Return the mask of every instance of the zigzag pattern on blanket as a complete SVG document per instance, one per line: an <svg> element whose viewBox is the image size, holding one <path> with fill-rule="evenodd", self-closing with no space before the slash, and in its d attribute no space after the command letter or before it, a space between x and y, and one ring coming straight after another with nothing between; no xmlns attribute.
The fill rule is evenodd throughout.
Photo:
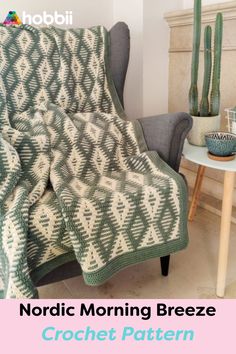
<svg viewBox="0 0 236 354"><path fill-rule="evenodd" d="M107 48L107 34L104 28L65 30L50 28L39 30L25 25L20 28L0 28L0 69L1 75L0 94L1 98L0 113L0 161L1 165L0 188L0 277L2 284L2 296L9 298L37 297L32 280L38 279L50 269L76 257L82 268L85 281L91 285L101 284L123 267L153 257L166 255L183 248L187 245L186 187L182 178L168 167L155 152L144 152L139 135L138 126L121 118L123 114L106 66Z"/></svg>

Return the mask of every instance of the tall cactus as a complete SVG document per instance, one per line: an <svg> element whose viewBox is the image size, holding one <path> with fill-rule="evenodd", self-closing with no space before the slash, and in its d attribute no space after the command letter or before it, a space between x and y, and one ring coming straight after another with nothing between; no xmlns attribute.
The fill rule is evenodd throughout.
<svg viewBox="0 0 236 354"><path fill-rule="evenodd" d="M208 96L209 96L210 84L211 80L212 64L212 54L211 50L212 34L212 30L211 26L206 26L205 30L204 41L204 79L202 93L202 97L200 105L200 116L207 116L210 114L209 109L210 108Z"/></svg>
<svg viewBox="0 0 236 354"><path fill-rule="evenodd" d="M211 102L211 115L214 116L219 114L220 106L220 87L221 65L222 47L223 25L223 17L221 13L217 14L215 30L214 57L213 77L212 81Z"/></svg>
<svg viewBox="0 0 236 354"><path fill-rule="evenodd" d="M212 73L212 53L211 48L212 34L212 30L210 26L207 26L205 30L204 43L205 41L204 50L205 63L203 89L199 110L198 105L198 82L199 60L200 52L201 30L201 10L202 0L194 0L194 15L193 38L192 66L191 69L191 86L189 92L189 104L190 114L194 116L216 116L219 114L220 106L220 83L221 65L222 47L223 25L223 15L218 12L216 19L214 47L214 59L213 76ZM208 98L210 89L211 76L212 76L212 80L211 103Z"/></svg>
<svg viewBox="0 0 236 354"><path fill-rule="evenodd" d="M201 34L201 0L194 0L194 23L193 44L192 62L191 75L191 85L189 93L189 100L190 114L194 116L198 116L198 87L197 85L198 81L199 59L200 46Z"/></svg>

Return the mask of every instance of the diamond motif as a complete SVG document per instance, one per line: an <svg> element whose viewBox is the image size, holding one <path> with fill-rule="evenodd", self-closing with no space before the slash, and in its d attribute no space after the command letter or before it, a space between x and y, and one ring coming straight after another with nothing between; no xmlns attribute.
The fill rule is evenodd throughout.
<svg viewBox="0 0 236 354"><path fill-rule="evenodd" d="M85 131L84 131L94 143L98 143L100 136L102 133L101 129L95 125L90 123L87 123L86 126Z"/></svg>
<svg viewBox="0 0 236 354"><path fill-rule="evenodd" d="M38 70L39 70L40 79L41 79L43 85L47 85L46 84L48 80L52 74L53 72L47 60L45 58L40 65Z"/></svg>
<svg viewBox="0 0 236 354"><path fill-rule="evenodd" d="M67 160L67 165L69 168L73 176L75 176L79 174L79 173L83 168L86 160L84 156L83 157L76 146L73 146Z"/></svg>
<svg viewBox="0 0 236 354"><path fill-rule="evenodd" d="M142 185L144 184L144 175L132 172L128 172L127 175L127 180L135 184Z"/></svg>
<svg viewBox="0 0 236 354"><path fill-rule="evenodd" d="M98 268L100 268L104 266L104 263L101 258L98 252L93 244L91 244L87 246L87 248L84 259L82 259L81 264L83 265L83 269L87 272L90 272Z"/></svg>
<svg viewBox="0 0 236 354"><path fill-rule="evenodd" d="M49 169L50 165L49 158L44 154L40 154L40 155L34 163L32 169L33 172L37 180L44 178L43 177L47 176Z"/></svg>
<svg viewBox="0 0 236 354"><path fill-rule="evenodd" d="M32 42L31 37L27 31L22 31L20 35L17 37L17 41L23 53L27 53L28 52L30 47L32 46Z"/></svg>
<svg viewBox="0 0 236 354"><path fill-rule="evenodd" d="M80 201L79 205L79 209L78 207L76 218L79 222L83 228L84 235L87 235L84 237L90 237L96 233L96 220L98 213L95 207L92 202L84 198Z"/></svg>
<svg viewBox="0 0 236 354"><path fill-rule="evenodd" d="M164 238L160 237L160 232L158 233L156 229L155 229L153 225L149 225L151 226L144 232L143 238L139 246L137 247L140 249L144 247L149 247L154 245L163 243L163 239Z"/></svg>
<svg viewBox="0 0 236 354"><path fill-rule="evenodd" d="M32 224L36 227L39 232L44 234L47 239L49 240L53 237L52 236L55 231L56 224L56 220L52 211L51 208L44 204L41 204L37 209L37 213L34 214L32 219L31 220Z"/></svg>
<svg viewBox="0 0 236 354"><path fill-rule="evenodd" d="M35 103L39 106L43 103L48 101L48 94L46 89L45 88L41 88L38 92L35 98Z"/></svg>
<svg viewBox="0 0 236 354"><path fill-rule="evenodd" d="M111 217L114 218L120 229L123 225L124 225L127 220L126 220L129 215L130 211L131 205L127 198L126 198L124 194L120 193L115 193L115 194L112 199L111 206Z"/></svg>
<svg viewBox="0 0 236 354"><path fill-rule="evenodd" d="M17 110L21 110L22 107L28 99L27 91L26 90L23 84L24 83L19 83L16 88L14 94L13 92L13 97L14 97Z"/></svg>
<svg viewBox="0 0 236 354"><path fill-rule="evenodd" d="M63 85L63 88L62 86L58 95L58 99L57 99L60 104L60 106L64 109L66 109L69 104L70 98L65 87Z"/></svg>
<svg viewBox="0 0 236 354"><path fill-rule="evenodd" d="M48 36L43 33L42 34L40 37L40 44L44 52L47 54L49 53L50 48L52 48L52 45L51 41Z"/></svg>
<svg viewBox="0 0 236 354"><path fill-rule="evenodd" d="M85 197L87 192L89 188L89 186L84 183L83 183L77 178L75 178L70 181L70 185L74 192L75 193L80 197Z"/></svg>
<svg viewBox="0 0 236 354"><path fill-rule="evenodd" d="M19 76L20 79L22 80L26 79L28 75L30 70L30 66L28 61L26 57L24 56L22 56L22 57L18 59L15 65L16 67L16 71Z"/></svg>
<svg viewBox="0 0 236 354"><path fill-rule="evenodd" d="M117 182L116 180L106 177L102 176L99 181L99 186L106 189L111 191L115 191L116 190Z"/></svg>
<svg viewBox="0 0 236 354"><path fill-rule="evenodd" d="M72 65L71 70L72 68L73 73L77 80L79 79L81 71L81 65L78 59L75 55L73 55L72 60Z"/></svg>
<svg viewBox="0 0 236 354"><path fill-rule="evenodd" d="M65 37L65 41L69 48L72 53L75 52L76 52L77 47L78 43L78 40L71 31L67 31Z"/></svg>
<svg viewBox="0 0 236 354"><path fill-rule="evenodd" d="M92 160L92 164L94 165L98 172L100 174L104 173L105 170L108 163L107 159L105 155L102 150L97 147L96 147L93 154Z"/></svg>
<svg viewBox="0 0 236 354"><path fill-rule="evenodd" d="M117 255L124 254L132 250L132 248L128 246L125 238L123 234L124 233L119 233L117 237L116 238L112 251L110 256L110 260L116 257Z"/></svg>

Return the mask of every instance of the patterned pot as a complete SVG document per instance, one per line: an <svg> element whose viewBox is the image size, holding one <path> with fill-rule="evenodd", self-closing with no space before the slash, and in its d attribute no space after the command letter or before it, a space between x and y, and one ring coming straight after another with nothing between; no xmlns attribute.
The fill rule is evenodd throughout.
<svg viewBox="0 0 236 354"><path fill-rule="evenodd" d="M206 144L210 153L216 156L229 156L236 152L236 135L231 133L223 132L212 132L205 135Z"/></svg>
<svg viewBox="0 0 236 354"><path fill-rule="evenodd" d="M193 145L202 146L206 146L205 138L205 134L210 133L208 132L216 131L220 129L221 121L221 116L219 115L217 116L209 117L206 117L192 116L193 120L193 126L189 134L188 135L188 142Z"/></svg>

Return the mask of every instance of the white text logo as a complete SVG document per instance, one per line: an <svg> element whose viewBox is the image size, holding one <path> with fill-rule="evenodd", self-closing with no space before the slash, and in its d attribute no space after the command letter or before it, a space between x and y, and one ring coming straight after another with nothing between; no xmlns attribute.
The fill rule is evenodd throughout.
<svg viewBox="0 0 236 354"><path fill-rule="evenodd" d="M32 15L28 14L24 11L23 10L22 17L22 21L24 24L35 25L37 26L42 25L54 25L52 24L61 25L72 25L73 23L73 16L72 11L65 11L65 14L61 14L56 11L52 14L49 14L45 11L43 11L42 15L38 14Z"/></svg>

